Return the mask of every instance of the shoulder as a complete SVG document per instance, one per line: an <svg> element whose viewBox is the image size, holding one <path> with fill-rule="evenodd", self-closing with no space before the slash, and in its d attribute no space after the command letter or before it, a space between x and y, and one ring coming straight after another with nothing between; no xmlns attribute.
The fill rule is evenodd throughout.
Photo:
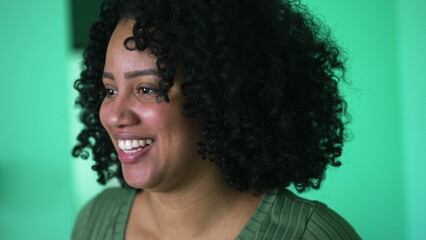
<svg viewBox="0 0 426 240"><path fill-rule="evenodd" d="M341 216L333 210L329 208L324 204L317 202L307 222L305 231L302 239L353 239L361 239L352 226Z"/></svg>
<svg viewBox="0 0 426 240"><path fill-rule="evenodd" d="M133 199L135 194L135 190L132 190L120 188L109 188L100 193L92 199L81 209L75 222L72 235L72 239L92 239L93 237L98 238L103 235L107 236L111 236L124 230Z"/></svg>
<svg viewBox="0 0 426 240"><path fill-rule="evenodd" d="M271 225L275 225L276 232L273 234L277 234L275 239L304 239L308 240L315 239L329 239L338 240L343 239L347 240L354 239L361 239L354 229L344 218L321 202L304 199L287 190L282 191L277 191L265 194L265 198L275 198L270 209Z"/></svg>

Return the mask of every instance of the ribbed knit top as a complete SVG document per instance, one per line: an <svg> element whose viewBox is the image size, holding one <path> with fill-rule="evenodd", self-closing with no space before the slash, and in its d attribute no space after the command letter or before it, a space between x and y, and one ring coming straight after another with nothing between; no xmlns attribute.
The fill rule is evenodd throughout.
<svg viewBox="0 0 426 240"><path fill-rule="evenodd" d="M276 190L265 193L263 199L253 215L239 235L235 240L290 240L297 239L312 240L310 239L320 240L337 239L342 240L361 239L350 224L339 215L324 204L317 201L312 201L301 198L287 190L276 191ZM75 224L72 236L72 240L124 240L127 221L136 192L133 190L128 190L120 188L111 188L104 191L89 202L84 207L80 212ZM142 235L140 239L144 239Z"/></svg>

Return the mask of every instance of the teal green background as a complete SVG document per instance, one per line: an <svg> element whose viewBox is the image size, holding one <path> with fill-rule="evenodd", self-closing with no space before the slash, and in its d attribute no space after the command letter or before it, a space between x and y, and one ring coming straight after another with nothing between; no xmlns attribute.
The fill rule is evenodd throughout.
<svg viewBox="0 0 426 240"><path fill-rule="evenodd" d="M73 197L74 191L71 171L70 142L69 137L71 120L68 113L68 100L70 93L67 64L69 56L68 6L65 0L19 1L10 1L0 0L0 134L0 239L68 239L75 212Z"/></svg>
<svg viewBox="0 0 426 240"><path fill-rule="evenodd" d="M334 30L335 36L347 51L350 59L349 79L352 85L343 88L349 102L353 121L350 127L352 135L342 158L343 167L327 171L327 178L321 190L302 194L302 196L323 201L350 221L364 239L424 239L426 235L426 108L426 27L426 2L422 0L387 0L359 1L337 0L303 1ZM95 176L90 170L90 163L72 158L70 154L75 135L79 128L73 104L72 80L77 77L81 52L72 50L70 41L71 31L69 20L70 3L64 0L22 1L10 1L0 0L0 72L1 76L0 119L0 239L68 239L76 213L83 203L102 188L95 183Z"/></svg>

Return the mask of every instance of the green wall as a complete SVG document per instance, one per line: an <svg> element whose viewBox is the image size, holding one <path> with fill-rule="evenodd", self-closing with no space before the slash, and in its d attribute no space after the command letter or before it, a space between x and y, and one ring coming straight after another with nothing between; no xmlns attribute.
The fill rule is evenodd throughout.
<svg viewBox="0 0 426 240"><path fill-rule="evenodd" d="M405 191L406 200L405 204L406 208L406 222L408 233L408 239L424 239L426 235L426 187L424 186L426 182L426 88L426 1L422 0L412 0L408 1L399 1L397 6L399 23L398 24L398 56L400 73L399 74L400 80L399 84L402 97L402 116L403 124L401 129L403 142L402 148L404 153L403 160L405 164L404 172L406 188Z"/></svg>
<svg viewBox="0 0 426 240"><path fill-rule="evenodd" d="M426 181L426 110L423 105L426 101L426 31L424 27L426 20L426 2L422 0L378 0L370 1L326 0L312 1L304 0L334 31L336 37L347 50L350 60L349 78L351 85L345 88L353 120L350 128L353 134L342 158L343 167L328 170L326 182L321 190L302 194L302 196L323 201L350 221L364 239L422 239L426 234L426 189L422 186ZM70 4L64 0L24 1L17 2L0 0L0 69L3 91L0 95L0 239L68 239L77 209L101 189L95 182L96 177L90 170L90 162L71 159L70 152L74 137L79 127L73 107L72 81L78 74L81 51L70 51L68 13Z"/></svg>
<svg viewBox="0 0 426 240"><path fill-rule="evenodd" d="M70 92L67 80L68 38L67 4L65 0L21 1L10 1L0 0L0 73L1 79L0 114L0 239L68 239L75 212L72 199L73 194L71 174L69 134L70 119L67 112L67 105Z"/></svg>

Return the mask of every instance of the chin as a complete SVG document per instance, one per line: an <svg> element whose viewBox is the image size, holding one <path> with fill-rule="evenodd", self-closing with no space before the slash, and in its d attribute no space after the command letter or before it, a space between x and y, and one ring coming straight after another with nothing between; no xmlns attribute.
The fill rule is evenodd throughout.
<svg viewBox="0 0 426 240"><path fill-rule="evenodd" d="M133 167L123 166L122 167L122 168L124 179L128 185L134 188L139 189L149 189L155 187L157 181L155 181L156 178L152 176L151 172L149 171L145 171L138 169L134 169Z"/></svg>

